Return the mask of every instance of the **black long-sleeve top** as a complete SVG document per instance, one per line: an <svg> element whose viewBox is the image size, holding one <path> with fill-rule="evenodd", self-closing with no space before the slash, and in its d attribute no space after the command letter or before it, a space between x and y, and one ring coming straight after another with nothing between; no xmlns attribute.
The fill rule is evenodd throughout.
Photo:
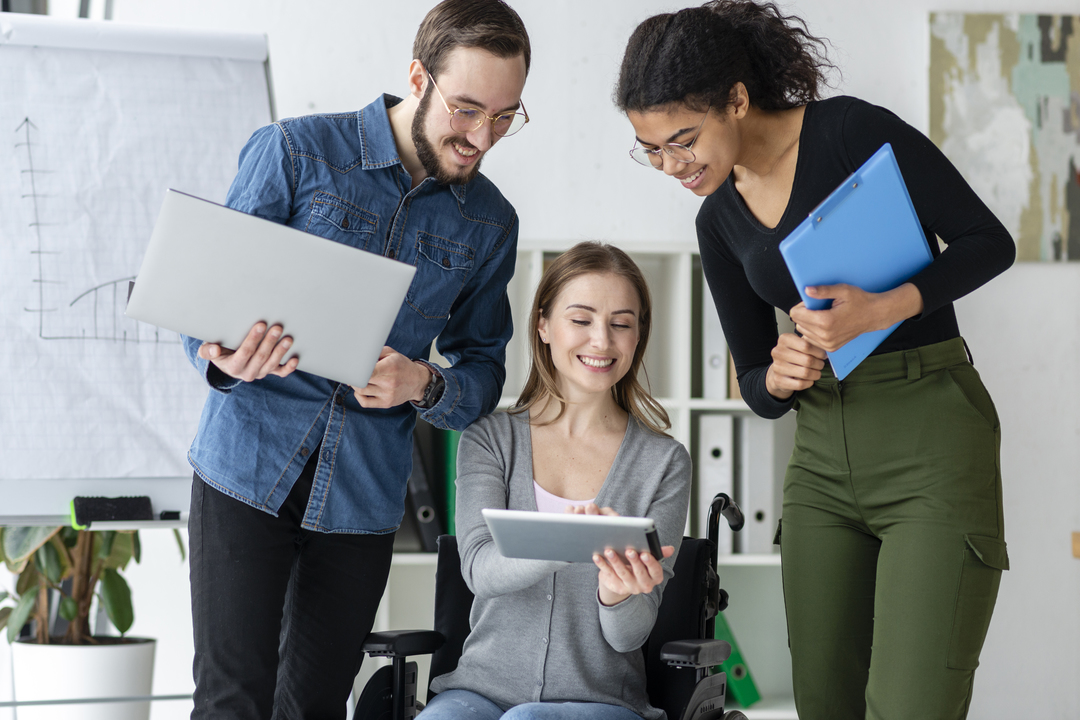
<svg viewBox="0 0 1080 720"><path fill-rule="evenodd" d="M891 144L935 261L910 280L921 292L924 308L919 316L906 320L875 350L874 355L912 348L960 336L952 301L974 290L1009 267L1015 259L1015 246L1009 233L933 143L889 111L849 96L808 103L805 109L794 181L788 206L776 228L767 228L754 217L735 188L733 175L703 202L696 219L702 266L734 361L742 396L753 411L766 418L779 417L791 407L795 396L781 402L767 392L765 378L778 337L774 307L787 312L802 300L779 251L779 244L812 210L886 142ZM948 246L941 253L935 234Z"/></svg>

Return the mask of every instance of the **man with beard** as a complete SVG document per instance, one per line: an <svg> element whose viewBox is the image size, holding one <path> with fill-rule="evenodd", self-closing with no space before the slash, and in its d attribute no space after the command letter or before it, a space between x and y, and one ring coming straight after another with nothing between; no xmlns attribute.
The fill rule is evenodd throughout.
<svg viewBox="0 0 1080 720"><path fill-rule="evenodd" d="M189 456L194 472L190 519L191 579L195 651L195 719L344 718L351 684L362 662L361 642L371 629L390 568L394 532L402 519L416 412L438 427L462 429L497 406L505 376L505 346L512 332L506 286L514 271L518 230L515 210L479 171L481 158L500 138L517 132L528 120L521 97L530 61L529 37L518 15L500 0L445 0L429 12L416 35L405 100L385 94L358 112L287 119L256 131L240 155L239 171L225 201L231 207L417 266L416 274L373 375L365 387L352 388L302 371L302 359L285 360L291 341L285 328L258 323L235 350L185 337L185 351L211 388ZM449 368L437 368L425 362L434 339ZM364 308L325 308L343 318Z"/></svg>

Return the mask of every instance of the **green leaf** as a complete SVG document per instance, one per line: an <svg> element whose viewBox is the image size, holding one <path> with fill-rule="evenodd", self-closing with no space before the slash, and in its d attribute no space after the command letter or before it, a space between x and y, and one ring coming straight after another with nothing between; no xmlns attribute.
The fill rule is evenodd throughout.
<svg viewBox="0 0 1080 720"><path fill-rule="evenodd" d="M4 547L5 543L4 539L5 531L8 529L0 525L0 558L10 573L18 575L24 569L26 561L17 562L8 557L4 551Z"/></svg>
<svg viewBox="0 0 1080 720"><path fill-rule="evenodd" d="M186 551L182 536L179 530L174 527L172 531L178 547L181 557L181 562L184 562L186 559Z"/></svg>
<svg viewBox="0 0 1080 720"><path fill-rule="evenodd" d="M117 535L117 531L102 531L97 534L99 541L97 555L98 558L107 559L112 552L114 543Z"/></svg>
<svg viewBox="0 0 1080 720"><path fill-rule="evenodd" d="M73 598L64 596L61 600L59 607L59 613L61 617L69 622L74 620L78 611L78 604Z"/></svg>
<svg viewBox="0 0 1080 720"><path fill-rule="evenodd" d="M7 559L14 564L28 558L61 529L57 527L6 527L3 534L3 550Z"/></svg>
<svg viewBox="0 0 1080 720"><path fill-rule="evenodd" d="M104 567L108 568L121 570L125 568L133 557L134 549L133 532L116 532L112 542L111 552L104 558Z"/></svg>
<svg viewBox="0 0 1080 720"><path fill-rule="evenodd" d="M0 630L7 626L8 621L13 609L12 607L5 607L0 609Z"/></svg>
<svg viewBox="0 0 1080 720"><path fill-rule="evenodd" d="M7 631L8 643L13 642L18 636L31 614L35 604L37 589L36 586L33 591L23 594L8 619Z"/></svg>
<svg viewBox="0 0 1080 720"><path fill-rule="evenodd" d="M122 635L128 631L133 623L134 617L130 589L123 577L115 569L107 568L102 572L100 597L109 619Z"/></svg>
<svg viewBox="0 0 1080 720"><path fill-rule="evenodd" d="M141 543L138 531L135 531L132 535L132 556L136 563L141 563Z"/></svg>
<svg viewBox="0 0 1080 720"><path fill-rule="evenodd" d="M43 570L46 578L54 585L58 584L62 578L63 568L60 557L56 549L50 541L37 550L36 562L39 568Z"/></svg>
<svg viewBox="0 0 1080 720"><path fill-rule="evenodd" d="M18 575L23 572L29 563L29 560L25 559L23 561L16 563L11 562L10 560L6 560L5 564L9 572L14 575Z"/></svg>
<svg viewBox="0 0 1080 720"><path fill-rule="evenodd" d="M16 593L21 596L37 590L40 580L40 576L34 563L30 561L19 575L16 584Z"/></svg>
<svg viewBox="0 0 1080 720"><path fill-rule="evenodd" d="M55 549L61 566L61 579L68 577L71 573L73 564L70 550L63 540L60 533L49 540L49 545Z"/></svg>
<svg viewBox="0 0 1080 720"><path fill-rule="evenodd" d="M4 591L0 592L0 602L2 602L6 600L10 595L11 594L7 591Z"/></svg>
<svg viewBox="0 0 1080 720"><path fill-rule="evenodd" d="M59 537L65 546L70 549L74 548L77 543L80 531L68 526L64 526L59 533Z"/></svg>

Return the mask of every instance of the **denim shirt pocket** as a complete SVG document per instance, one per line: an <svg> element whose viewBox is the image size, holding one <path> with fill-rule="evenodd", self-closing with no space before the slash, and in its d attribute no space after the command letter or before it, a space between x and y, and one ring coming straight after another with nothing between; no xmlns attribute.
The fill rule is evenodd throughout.
<svg viewBox="0 0 1080 720"><path fill-rule="evenodd" d="M359 207L325 191L316 191L311 202L311 210L305 231L357 248L378 252L377 248L368 247L377 236L379 218L377 214Z"/></svg>
<svg viewBox="0 0 1080 720"><path fill-rule="evenodd" d="M416 273L406 296L406 303L426 319L445 319L473 270L474 250L467 245L421 231L417 233L416 256Z"/></svg>

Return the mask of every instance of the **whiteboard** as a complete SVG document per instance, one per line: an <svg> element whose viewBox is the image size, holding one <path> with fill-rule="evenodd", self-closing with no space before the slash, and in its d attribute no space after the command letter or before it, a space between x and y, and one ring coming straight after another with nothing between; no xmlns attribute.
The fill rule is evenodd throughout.
<svg viewBox="0 0 1080 720"><path fill-rule="evenodd" d="M252 132L273 119L264 35L178 31L101 22L0 13L0 488L19 487L20 503L14 515L65 513L72 485L43 481L89 479L81 495L126 478L125 487L151 486L155 478L191 478L186 456L208 390L186 358L177 335L124 317L127 284L137 271L167 187L221 202L235 173L238 153Z"/></svg>

